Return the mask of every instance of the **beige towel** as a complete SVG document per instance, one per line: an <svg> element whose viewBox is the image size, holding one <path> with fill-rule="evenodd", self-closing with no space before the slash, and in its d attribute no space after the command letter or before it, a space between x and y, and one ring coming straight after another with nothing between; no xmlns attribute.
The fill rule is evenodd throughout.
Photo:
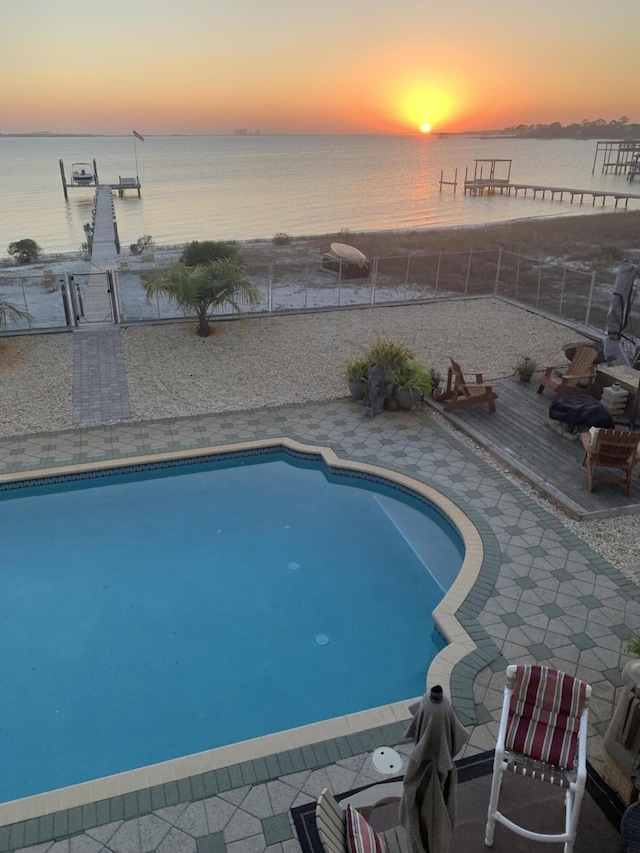
<svg viewBox="0 0 640 853"><path fill-rule="evenodd" d="M403 796L400 810L401 822L406 831L409 853L447 853L455 825L457 793L457 773L454 762L455 757L469 739L469 734L458 720L449 700L445 697L438 703L432 702L429 692L422 699L415 711L411 709L414 716L405 736L414 740L415 745L410 755L404 779Z"/></svg>

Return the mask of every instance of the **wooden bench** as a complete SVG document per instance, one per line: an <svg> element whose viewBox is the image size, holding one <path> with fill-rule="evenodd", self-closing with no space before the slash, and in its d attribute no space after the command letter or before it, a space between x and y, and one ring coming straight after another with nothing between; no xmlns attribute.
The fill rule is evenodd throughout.
<svg viewBox="0 0 640 853"><path fill-rule="evenodd" d="M316 821L319 835L326 853L347 853L346 838L346 814L329 790L325 788L320 795L316 807ZM408 853L408 847L403 826L396 826L379 833L386 841L389 853ZM356 806L367 820L373 814L374 810L392 802L399 802L399 797L387 797L376 799L371 806ZM384 792L379 789L387 786L373 786L364 793L373 792L375 797L379 797ZM350 802L355 807L355 797L342 801L345 805Z"/></svg>

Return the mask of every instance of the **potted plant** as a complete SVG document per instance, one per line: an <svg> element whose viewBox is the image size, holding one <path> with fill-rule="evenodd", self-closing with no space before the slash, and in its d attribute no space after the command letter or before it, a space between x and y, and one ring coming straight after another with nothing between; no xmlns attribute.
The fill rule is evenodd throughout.
<svg viewBox="0 0 640 853"><path fill-rule="evenodd" d="M442 391L440 385L443 379L442 374L437 370L431 367L432 388L431 392L431 396L435 399L439 399L441 395Z"/></svg>
<svg viewBox="0 0 640 853"><path fill-rule="evenodd" d="M401 408L409 409L418 404L423 397L431 393L433 386L432 373L429 367L414 360L408 360L396 373L396 397Z"/></svg>
<svg viewBox="0 0 640 853"><path fill-rule="evenodd" d="M366 395L367 389L367 374L368 362L366 358L353 356L343 365L343 375L348 384L350 395L355 400L360 400Z"/></svg>
<svg viewBox="0 0 640 853"><path fill-rule="evenodd" d="M404 344L387 335L378 335L365 351L364 356L369 365L381 365L385 371L385 383L387 390L387 398L392 398L396 373L406 365L407 361L414 357L413 352Z"/></svg>
<svg viewBox="0 0 640 853"><path fill-rule="evenodd" d="M529 357L522 357L515 366L515 369L521 382L529 382L532 376L538 369L538 365L536 361Z"/></svg>

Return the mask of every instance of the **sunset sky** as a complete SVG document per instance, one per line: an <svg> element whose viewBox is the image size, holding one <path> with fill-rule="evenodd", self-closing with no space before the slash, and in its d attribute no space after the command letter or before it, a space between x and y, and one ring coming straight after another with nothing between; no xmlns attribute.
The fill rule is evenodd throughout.
<svg viewBox="0 0 640 853"><path fill-rule="evenodd" d="M640 28L639 0L510 0L450 0L438 3L416 0L222 0L1 0L3 44L0 56L0 133L35 131L113 133L229 133L239 126L268 133L416 133L426 123L436 132L500 128L513 125L618 118L623 115L640 122L640 97L634 40Z"/></svg>

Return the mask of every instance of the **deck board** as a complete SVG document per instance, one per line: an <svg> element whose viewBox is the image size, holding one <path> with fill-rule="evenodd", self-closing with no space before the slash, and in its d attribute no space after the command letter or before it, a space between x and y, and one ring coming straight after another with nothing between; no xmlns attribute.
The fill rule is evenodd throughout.
<svg viewBox="0 0 640 853"><path fill-rule="evenodd" d="M546 497L559 506L570 516L577 519L591 519L640 512L640 464L634 473L634 495L629 499L623 486L596 482L592 493L587 490L587 476L582 464L583 453L580 442L568 440L547 427L549 405L556 398L548 388L540 395L536 393L538 385L534 378L529 384L511 380L500 380L495 383L497 395L496 412L492 414L484 404L445 413L442 404L430 399L430 404L452 423L488 450L498 459L534 486Z"/></svg>

